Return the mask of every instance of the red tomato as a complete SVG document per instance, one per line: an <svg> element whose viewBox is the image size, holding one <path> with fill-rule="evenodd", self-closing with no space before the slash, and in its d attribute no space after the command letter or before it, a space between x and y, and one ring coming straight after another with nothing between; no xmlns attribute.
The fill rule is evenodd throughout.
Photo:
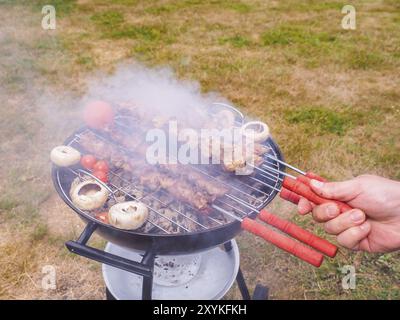
<svg viewBox="0 0 400 320"><path fill-rule="evenodd" d="M105 183L107 183L108 179L107 173L103 171L94 171L93 173L93 177L94 176L101 181Z"/></svg>
<svg viewBox="0 0 400 320"><path fill-rule="evenodd" d="M93 169L95 171L102 171L106 173L108 173L109 169L108 163L107 162L103 160L100 160L98 161L94 164Z"/></svg>
<svg viewBox="0 0 400 320"><path fill-rule="evenodd" d="M82 157L80 161L80 162L82 166L83 167L89 170L91 170L95 164L97 160L96 159L93 155L88 154L83 156Z"/></svg>
<svg viewBox="0 0 400 320"><path fill-rule="evenodd" d="M101 222L109 224L107 223L109 223L108 218L108 212L100 212L102 213L98 213L95 215L96 219L100 220Z"/></svg>
<svg viewBox="0 0 400 320"><path fill-rule="evenodd" d="M85 108L83 115L84 120L87 125L92 128L97 129L102 129L113 122L114 114L111 106L107 103L103 101L95 101L88 104Z"/></svg>

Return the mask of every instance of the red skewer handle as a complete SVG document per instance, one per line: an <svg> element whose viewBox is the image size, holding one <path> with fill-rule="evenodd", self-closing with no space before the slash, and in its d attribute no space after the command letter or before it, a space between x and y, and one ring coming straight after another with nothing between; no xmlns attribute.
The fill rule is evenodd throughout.
<svg viewBox="0 0 400 320"><path fill-rule="evenodd" d="M296 179L289 177L285 177L283 181L282 186L299 195L307 199L317 205L323 204L324 203L333 202L337 204L340 210L340 212L344 212L352 209L352 207L345 203L340 201L329 199L324 198L320 196L313 192L309 186L310 180L304 176L301 176ZM306 178L308 182L305 184Z"/></svg>
<svg viewBox="0 0 400 320"><path fill-rule="evenodd" d="M338 248L334 245L326 240L317 236L306 230L291 222L281 218L263 209L260 213L258 217L263 221L287 234L309 246L332 258L336 255Z"/></svg>
<svg viewBox="0 0 400 320"><path fill-rule="evenodd" d="M322 263L324 256L320 253L300 243L261 224L249 218L243 218L241 225L243 229L262 238L267 241L281 249L289 253L314 266L319 267Z"/></svg>
<svg viewBox="0 0 400 320"><path fill-rule="evenodd" d="M282 187L280 194L281 198L290 202L297 205L299 202L301 197L297 194L287 189ZM308 179L313 179L318 180L322 182L327 182L327 180L312 172L308 172L304 175L306 176L300 176L296 178L298 179L308 185L310 180ZM302 178L306 178L302 180L301 180Z"/></svg>
<svg viewBox="0 0 400 320"><path fill-rule="evenodd" d="M301 197L297 194L283 187L282 186L280 193L279 193L281 198L290 202L297 205L299 202Z"/></svg>

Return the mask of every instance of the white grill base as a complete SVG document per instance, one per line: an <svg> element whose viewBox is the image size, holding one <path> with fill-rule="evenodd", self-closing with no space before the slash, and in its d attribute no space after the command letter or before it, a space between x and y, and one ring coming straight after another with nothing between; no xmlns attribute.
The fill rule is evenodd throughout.
<svg viewBox="0 0 400 320"><path fill-rule="evenodd" d="M231 240L232 248L228 253L221 247L217 247L197 254L173 256L159 256L156 260L156 264L162 265L169 262L174 262L178 265L163 271L163 268L155 266L155 272L153 286L152 298L158 300L168 299L177 300L217 300L222 298L232 286L235 280L239 269L240 262L239 251L235 240ZM106 285L113 297L119 300L140 300L142 292L142 277L132 273L103 264L102 266L103 276ZM121 247L111 243L108 243L104 251L135 261L140 261L142 257L143 252L135 251ZM181 271L183 273L180 278Z"/></svg>

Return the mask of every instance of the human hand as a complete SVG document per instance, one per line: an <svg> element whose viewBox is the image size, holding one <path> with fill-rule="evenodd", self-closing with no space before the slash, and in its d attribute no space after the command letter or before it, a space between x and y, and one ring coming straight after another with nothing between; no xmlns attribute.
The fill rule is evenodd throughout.
<svg viewBox="0 0 400 320"><path fill-rule="evenodd" d="M318 222L324 222L324 227L326 232L337 236L337 240L339 244L350 249L357 250L362 250L372 252L388 252L400 249L400 182L391 180L377 176L369 175L363 175L350 180L341 182L330 182L322 183L316 180L311 180L311 187L315 193L325 198L338 200L346 202L355 209L345 212L341 214L337 205L333 203L327 203L317 206L315 206L307 200L302 197L298 205L298 210L302 215L312 211L313 218Z"/></svg>

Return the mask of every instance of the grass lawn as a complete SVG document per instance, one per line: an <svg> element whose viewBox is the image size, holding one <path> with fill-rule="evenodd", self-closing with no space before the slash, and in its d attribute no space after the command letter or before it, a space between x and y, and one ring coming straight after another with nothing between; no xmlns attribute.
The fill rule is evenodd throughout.
<svg viewBox="0 0 400 320"><path fill-rule="evenodd" d="M1 104L0 133L0 298L104 299L100 264L67 253L64 241L77 237L83 225L76 216L59 198L51 185L49 151L80 125L80 97L84 94L90 80L99 72L111 73L118 64L139 62L150 67L170 66L179 78L198 81L203 91L217 91L248 114L268 123L287 160L301 168L310 169L332 180L346 179L363 173L373 173L400 180L400 2L396 0L375 0L353 1L357 14L357 30L341 29L341 8L348 2L299 0L275 1L249 0L31 0L0 0L0 92ZM354 253L342 249L335 259L327 260L320 269L313 268L248 234L243 234L237 238L241 251L241 265L251 290L259 283L270 286L271 299L400 299L400 253L376 254ZM322 235L322 229L309 218L295 215L295 207L277 199L272 206L273 210ZM46 31L41 28L41 7L52 3L57 9L57 30ZM42 269L46 265L54 265L57 271L57 289L48 291L41 289ZM341 284L343 265L355 265L358 282L355 290L343 290ZM228 298L241 298L235 285L228 293ZM93 246L105 246L102 239L94 237Z"/></svg>

